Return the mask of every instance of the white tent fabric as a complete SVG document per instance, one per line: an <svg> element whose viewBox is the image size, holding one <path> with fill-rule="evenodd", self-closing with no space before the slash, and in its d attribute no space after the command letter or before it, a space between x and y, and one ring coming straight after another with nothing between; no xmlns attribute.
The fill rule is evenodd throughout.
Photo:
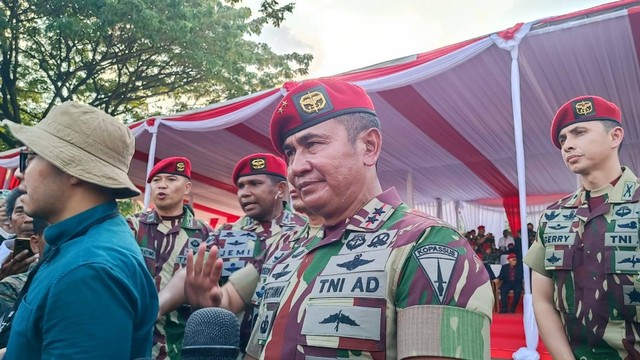
<svg viewBox="0 0 640 360"><path fill-rule="evenodd" d="M575 190L577 180L566 168L549 138L549 126L555 110L568 99L585 94L600 95L621 106L624 120L625 138L620 160L633 169L640 170L640 68L638 58L640 47L640 2L624 0L573 13L518 25L511 29L467 41L444 48L341 75L335 77L362 85L371 97L382 123L383 151L377 168L383 188L395 186L403 198L417 204L458 201L507 206L511 225L519 226L532 221L527 215L527 203L537 205ZM230 177L235 162L247 154L273 150L268 137L269 118L287 86L183 113L157 117L130 125L136 137L136 151L130 172L131 179L144 190L146 174L154 161L171 156L189 156L193 166L193 204L200 217L218 217L222 222L241 214ZM0 153L0 167L13 168L17 166L17 152ZM488 225L488 218L469 221L480 224Z"/></svg>

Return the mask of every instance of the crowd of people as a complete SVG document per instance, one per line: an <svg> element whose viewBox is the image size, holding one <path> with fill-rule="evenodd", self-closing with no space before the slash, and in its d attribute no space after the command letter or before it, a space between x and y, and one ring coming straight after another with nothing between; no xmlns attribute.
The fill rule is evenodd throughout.
<svg viewBox="0 0 640 360"><path fill-rule="evenodd" d="M116 200L141 194L127 174L134 149L134 138L128 128L100 110L74 102L59 104L37 126L9 125L10 132L25 145L16 174L20 187L5 193L0 213L3 240L0 252L9 254L0 267L0 351L6 359L180 359L186 322L195 309L218 306L236 313L241 324L240 343L244 359L344 358L407 359L434 358L489 359L494 280L500 289L500 312L514 312L522 290L521 236L505 229L498 240L481 226L462 235L444 221L407 207L394 188L383 190L376 174L382 147L381 122L369 97L362 88L336 79L308 80L290 89L273 111L269 135L278 154L255 153L239 159L229 178L236 187L243 218L214 230L198 218L186 200L191 190L192 163L184 156L167 157L153 166L146 180L150 185L153 208L125 219L117 211ZM551 140L561 151L569 169L582 176L582 188L547 209L537 232L530 223L527 230L529 253L523 261L533 269L533 301L542 337L555 358L635 358L640 357L636 305L640 304L636 270L638 179L616 159L624 133L619 108L599 97L581 97L564 104L552 122ZM489 266L500 263L501 255L505 262L496 275Z"/></svg>

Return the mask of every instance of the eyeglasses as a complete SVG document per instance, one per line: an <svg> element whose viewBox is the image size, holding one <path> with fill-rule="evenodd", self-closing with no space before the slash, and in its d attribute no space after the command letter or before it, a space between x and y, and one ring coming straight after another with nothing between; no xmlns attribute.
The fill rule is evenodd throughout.
<svg viewBox="0 0 640 360"><path fill-rule="evenodd" d="M19 164L19 168L20 172L24 174L25 171L28 165L29 159L29 157L35 155L35 153L34 152L27 149L24 149L20 150Z"/></svg>

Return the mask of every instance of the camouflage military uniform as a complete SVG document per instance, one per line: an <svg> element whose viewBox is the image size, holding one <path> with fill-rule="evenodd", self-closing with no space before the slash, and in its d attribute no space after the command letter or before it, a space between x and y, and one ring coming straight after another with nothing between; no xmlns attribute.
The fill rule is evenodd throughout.
<svg viewBox="0 0 640 360"><path fill-rule="evenodd" d="M141 248L147 266L156 283L158 290L164 288L177 270L186 263L186 251L190 249L197 250L200 243L208 238L211 230L208 225L196 219L192 211L188 206L184 206L182 216L163 219L154 211L138 214L127 219ZM154 337L153 356L158 359L179 359L186 320L190 314L190 309L185 306L167 314L157 322L154 328Z"/></svg>
<svg viewBox="0 0 640 360"><path fill-rule="evenodd" d="M553 279L555 288L554 303L560 314L571 347L577 359L640 359L640 261L638 223L640 219L640 194L638 178L627 168L614 186L609 184L602 189L591 191L590 196L592 204L601 204L590 211L586 191L581 189L550 206L542 216L537 238L524 260L534 271Z"/></svg>
<svg viewBox="0 0 640 360"><path fill-rule="evenodd" d="M26 272L6 277L0 281L0 301L4 301L9 307L12 307L17 299L19 293L23 287L28 277L30 272L34 269L37 263L31 264Z"/></svg>
<svg viewBox="0 0 640 360"><path fill-rule="evenodd" d="M466 239L446 224L437 219L412 210L402 203L395 190L388 190L371 201L353 217L343 224L324 229L324 236L300 232L303 236L295 242L294 249L283 257L271 270L262 299L259 316L247 349L247 354L264 359L297 359L360 358L391 359L425 355L474 359L490 358L489 330L493 300L488 275L482 263L471 249Z"/></svg>
<svg viewBox="0 0 640 360"><path fill-rule="evenodd" d="M214 233L212 243L219 247L219 257L224 260L221 282L225 283L230 275L249 264L253 265L260 271L265 260L269 259L275 250L273 246L283 233L289 232L297 229L306 223L306 219L297 214L285 209L279 217L271 221L265 222L259 222L248 216L244 216L234 223L224 225ZM258 313L256 308L238 315L241 320L241 345L243 348L250 336L254 313ZM252 304L257 305L258 300L255 296L252 300ZM264 251L271 248L271 251Z"/></svg>

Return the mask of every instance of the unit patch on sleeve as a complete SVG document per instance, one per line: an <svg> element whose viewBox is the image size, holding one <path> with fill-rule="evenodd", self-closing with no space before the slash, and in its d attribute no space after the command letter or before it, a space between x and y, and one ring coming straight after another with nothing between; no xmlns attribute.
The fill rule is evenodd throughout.
<svg viewBox="0 0 640 360"><path fill-rule="evenodd" d="M443 245L424 245L414 250L414 255L426 275L432 286L435 294L441 305L446 297L453 271L455 267L459 252L453 248Z"/></svg>

